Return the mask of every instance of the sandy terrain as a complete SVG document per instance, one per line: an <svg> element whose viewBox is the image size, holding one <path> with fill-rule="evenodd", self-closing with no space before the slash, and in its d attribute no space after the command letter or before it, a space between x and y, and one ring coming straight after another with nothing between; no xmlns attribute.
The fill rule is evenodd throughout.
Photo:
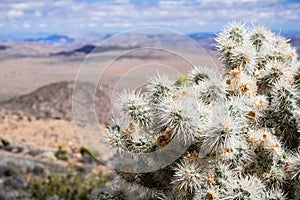
<svg viewBox="0 0 300 200"><path fill-rule="evenodd" d="M104 126L100 126L101 131L96 137L92 134L84 136L79 134L74 125L71 121L59 119L61 120L50 119L46 120L38 119L16 115L2 115L0 118L0 139L7 141L14 147L22 147L22 150L20 154L26 157L31 157L29 151L35 151L40 152L34 157L38 158L42 158L44 154L41 152L53 152L53 154L58 151L58 147L61 146L70 154L70 158L67 163L54 159L60 164L65 165L68 163L72 163L77 165L82 163L78 163L82 158L82 154L80 154L80 147L87 147L95 157L100 159L103 152L101 148L93 148L95 147L86 145L86 141L93 141L99 144L102 143L104 138L100 135L104 133ZM101 170L108 173L109 169L102 165L98 164L94 166L96 171ZM10 153L0 149L1 154L4 153ZM52 159L47 156L46 159ZM14 154L14 150L10 151ZM80 139L84 137L84 140Z"/></svg>
<svg viewBox="0 0 300 200"><path fill-rule="evenodd" d="M50 150L55 151L60 145L68 148L69 150L74 149L79 149L83 145L80 139L77 134L72 122L64 120L56 120L52 119L46 120L40 120L33 118L26 117L22 117L17 115L7 115L1 117L0 122L0 136L10 141L19 146L28 146L36 149L41 148L45 150Z"/></svg>
<svg viewBox="0 0 300 200"><path fill-rule="evenodd" d="M169 74L174 72L174 70L185 73L192 67L191 63L176 55L157 50L140 50L137 52L132 52L120 57L119 52L110 52L98 53L84 62L85 55L83 54L68 56L13 56L9 56L0 60L0 69L1 73L0 80L0 101L6 100L19 95L26 94L41 86L51 83L68 80L74 80L81 66L83 65L80 78L86 81L96 81L101 77L100 81L105 84L117 83L117 87L127 88L125 87L135 87L141 83L145 82L145 78L154 75L159 71L164 71ZM187 60L191 60L196 65L210 65L211 62L206 56L190 54ZM214 62L218 62L216 52L211 51L211 53ZM114 58L119 57L118 60Z"/></svg>

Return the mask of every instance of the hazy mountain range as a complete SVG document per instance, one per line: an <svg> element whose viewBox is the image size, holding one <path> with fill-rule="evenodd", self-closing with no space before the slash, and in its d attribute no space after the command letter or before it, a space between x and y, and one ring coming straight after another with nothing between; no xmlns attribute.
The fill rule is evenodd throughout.
<svg viewBox="0 0 300 200"><path fill-rule="evenodd" d="M78 49L79 52L89 53L91 50L87 49L95 46L106 39L111 37L115 35L114 33L108 34L97 34L93 33L79 34L52 34L40 33L40 35L33 36L27 35L20 36L16 35L0 35L0 50L4 50L8 47L4 43L26 42L35 43L45 44L54 46L63 47L66 49L75 51ZM193 32L195 33L186 34L186 36L191 38L198 42L206 48L212 49L212 45L217 34L208 32ZM289 32L287 33L281 33L281 35L291 39L292 46L300 47L300 32ZM125 41L130 42L134 47L134 37L131 36L127 38L120 37L124 40L119 42L121 43ZM156 38L167 39L160 36L162 35L146 34L142 34L148 38ZM112 46L119 46L119 44L115 44ZM114 50L109 48L106 50ZM117 35L119 37L121 35ZM92 46L85 46L90 45Z"/></svg>
<svg viewBox="0 0 300 200"><path fill-rule="evenodd" d="M50 35L46 37L30 38L24 40L24 41L29 42L39 42L49 44L65 44L72 43L76 40L73 38L69 37L65 35L53 34L55 35Z"/></svg>

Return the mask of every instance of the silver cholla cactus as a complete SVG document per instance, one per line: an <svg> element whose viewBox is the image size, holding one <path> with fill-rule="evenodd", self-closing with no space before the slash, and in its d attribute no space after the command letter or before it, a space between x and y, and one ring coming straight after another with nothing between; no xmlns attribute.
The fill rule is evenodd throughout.
<svg viewBox="0 0 300 200"><path fill-rule="evenodd" d="M117 108L122 119L114 119L122 123L113 123L108 126L109 137L112 147L134 153L146 153L156 151L165 147L176 137L183 143L191 144L186 152L166 167L152 172L143 173L117 172L121 179L140 188L140 194L134 197L143 199L176 200L186 199L191 200L213 200L222 199L245 200L267 200L300 199L300 165L299 140L300 108L300 65L297 59L297 52L284 37L273 33L267 28L260 26L248 28L243 24L235 22L230 24L216 38L216 46L223 64L223 69L215 69L211 67L196 67L188 73L189 83L179 86L174 79L160 75L151 79L143 92L127 91L121 94ZM112 199L104 197L100 199Z"/></svg>

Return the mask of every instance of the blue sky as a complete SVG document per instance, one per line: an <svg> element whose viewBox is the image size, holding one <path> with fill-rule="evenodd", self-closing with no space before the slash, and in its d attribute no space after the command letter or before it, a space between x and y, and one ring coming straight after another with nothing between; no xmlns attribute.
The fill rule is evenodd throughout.
<svg viewBox="0 0 300 200"><path fill-rule="evenodd" d="M274 30L285 32L294 31L300 31L300 1L294 0L176 0L117 0L115 1L103 0L0 0L0 35L19 33L29 34L44 33L57 33L92 32L98 33L117 32L134 28L148 26L152 26L168 28L187 33L194 32L218 32L230 21L236 20L251 23L265 25Z"/></svg>

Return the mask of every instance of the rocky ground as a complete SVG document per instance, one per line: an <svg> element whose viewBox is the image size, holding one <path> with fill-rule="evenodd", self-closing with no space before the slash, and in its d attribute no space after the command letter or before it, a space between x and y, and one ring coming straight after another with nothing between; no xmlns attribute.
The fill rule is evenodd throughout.
<svg viewBox="0 0 300 200"><path fill-rule="evenodd" d="M108 168L104 166L101 160L93 158L96 156L101 158L101 151L89 151L80 139L76 131L72 118L72 94L73 82L60 82L40 88L33 92L1 103L0 111L0 199L87 199L92 190L105 183L110 180L110 172ZM109 103L107 93L109 88L105 87L101 87L98 91L98 95L96 99L102 103L96 104L102 106L97 109L99 114L99 122L103 123L106 119L107 115L102 114L103 110L109 109ZM101 129L104 130L104 125L100 125Z"/></svg>
<svg viewBox="0 0 300 200"><path fill-rule="evenodd" d="M56 186L46 184L40 188L27 188L39 180L46 180L54 174L63 177L69 172L83 178L86 186L93 180L101 179L95 185L91 185L87 190L91 190L99 184L101 184L105 178L110 172L101 162L93 157L94 154L101 154L101 152L94 152L90 153L84 146L74 130L72 122L62 119L38 119L30 117L26 117L15 115L6 115L1 117L0 126L0 199L24 199L25 197L29 199L39 199L46 196L59 195L64 196L65 194L55 189ZM39 196L32 196L36 190L42 190L46 193ZM75 183L70 182L69 188L76 187ZM95 175L95 178L90 177Z"/></svg>

